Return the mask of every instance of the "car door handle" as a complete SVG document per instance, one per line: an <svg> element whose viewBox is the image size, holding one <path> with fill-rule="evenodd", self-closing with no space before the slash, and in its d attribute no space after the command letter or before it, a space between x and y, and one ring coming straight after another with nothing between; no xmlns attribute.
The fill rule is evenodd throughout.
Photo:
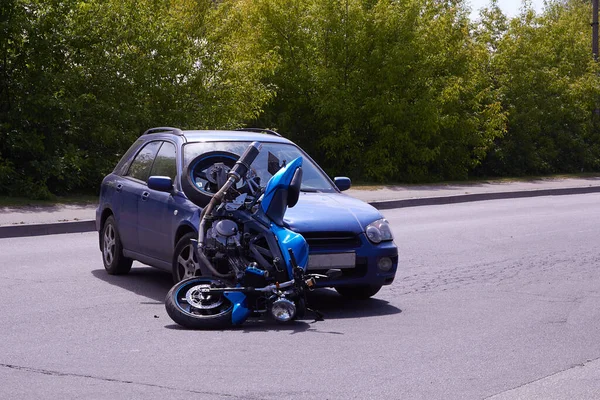
<svg viewBox="0 0 600 400"><path fill-rule="evenodd" d="M117 184L116 186L116 190L117 192L121 192L123 185L121 184Z"/></svg>
<svg viewBox="0 0 600 400"><path fill-rule="evenodd" d="M150 193L146 191L147 192L143 192L141 196L142 197L142 201L144 201L148 199Z"/></svg>

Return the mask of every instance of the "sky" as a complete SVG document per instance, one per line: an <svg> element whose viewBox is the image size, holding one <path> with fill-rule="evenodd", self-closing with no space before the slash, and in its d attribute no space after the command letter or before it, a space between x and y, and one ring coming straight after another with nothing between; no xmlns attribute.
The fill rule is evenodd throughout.
<svg viewBox="0 0 600 400"><path fill-rule="evenodd" d="M513 17L517 15L521 6L521 0L498 0L498 3L504 14L509 17ZM489 5L490 1L488 0L469 0L470 5L472 10L471 17L472 20L478 18L478 10ZM532 5L537 12L541 11L543 7L543 0L532 0Z"/></svg>

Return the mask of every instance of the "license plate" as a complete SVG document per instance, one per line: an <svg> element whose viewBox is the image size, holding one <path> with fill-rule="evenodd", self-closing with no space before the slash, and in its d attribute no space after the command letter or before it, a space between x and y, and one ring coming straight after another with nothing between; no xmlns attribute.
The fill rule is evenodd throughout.
<svg viewBox="0 0 600 400"><path fill-rule="evenodd" d="M308 269L311 270L320 269L318 270L327 269L342 269L355 268L356 260L356 256L354 252L348 252L346 253L315 254L309 255Z"/></svg>

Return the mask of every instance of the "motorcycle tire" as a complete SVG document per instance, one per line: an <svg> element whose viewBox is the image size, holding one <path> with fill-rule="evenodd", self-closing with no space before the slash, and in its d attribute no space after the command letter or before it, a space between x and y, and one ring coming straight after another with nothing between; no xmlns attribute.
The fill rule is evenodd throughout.
<svg viewBox="0 0 600 400"><path fill-rule="evenodd" d="M194 176L205 169L216 163L222 163L231 169L239 158L236 154L224 151L214 151L199 155L190 162L184 171L184 175L181 181L183 191L190 201L200 207L204 207L209 203L217 189L211 191L205 190L201 188L196 184Z"/></svg>
<svg viewBox="0 0 600 400"><path fill-rule="evenodd" d="M375 295L383 287L380 285L373 286L369 285L360 285L358 286L345 286L335 287L336 291L341 295L346 298L354 300L365 300Z"/></svg>
<svg viewBox="0 0 600 400"><path fill-rule="evenodd" d="M204 295L198 292L193 292L197 287L206 285L219 287L223 287L222 283L215 279L199 277L195 277L181 281L173 286L167 294L165 302L166 311L173 321L186 328L195 329L221 329L226 328L232 325L232 317L233 305L223 294L213 295ZM194 304L189 304L188 299L188 291L192 291L191 298Z"/></svg>

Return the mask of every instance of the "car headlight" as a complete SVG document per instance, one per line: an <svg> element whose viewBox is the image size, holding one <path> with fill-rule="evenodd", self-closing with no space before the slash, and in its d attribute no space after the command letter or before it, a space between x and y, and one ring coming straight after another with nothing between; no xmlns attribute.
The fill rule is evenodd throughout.
<svg viewBox="0 0 600 400"><path fill-rule="evenodd" d="M383 219L378 220L373 222L366 227L365 232L369 240L374 243L377 244L383 241L389 241L393 240L393 236L387 220Z"/></svg>

